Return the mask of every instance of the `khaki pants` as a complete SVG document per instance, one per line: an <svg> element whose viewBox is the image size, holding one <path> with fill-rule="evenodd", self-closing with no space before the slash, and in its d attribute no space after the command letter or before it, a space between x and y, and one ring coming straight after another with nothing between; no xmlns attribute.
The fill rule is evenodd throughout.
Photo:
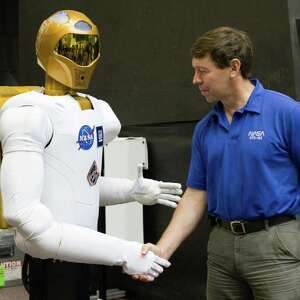
<svg viewBox="0 0 300 300"><path fill-rule="evenodd" d="M209 238L208 247L208 273L207 292L208 300L281 300L300 300L300 224L299 220L293 220L286 223L270 227L269 229L243 235L234 235L230 232L218 226L214 226Z"/></svg>

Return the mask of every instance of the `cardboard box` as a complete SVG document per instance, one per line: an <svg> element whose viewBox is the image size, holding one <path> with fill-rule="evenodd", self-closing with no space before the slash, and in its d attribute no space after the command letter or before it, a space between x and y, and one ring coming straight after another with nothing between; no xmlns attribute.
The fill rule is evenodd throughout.
<svg viewBox="0 0 300 300"><path fill-rule="evenodd" d="M6 287L17 286L22 284L22 266L24 255L20 250L16 248L14 240L15 230L13 229L2 229L0 232L0 287Z"/></svg>

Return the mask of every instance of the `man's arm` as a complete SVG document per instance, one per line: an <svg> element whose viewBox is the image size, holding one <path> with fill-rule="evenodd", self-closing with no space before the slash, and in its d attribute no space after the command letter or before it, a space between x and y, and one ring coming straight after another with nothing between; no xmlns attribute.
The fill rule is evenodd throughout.
<svg viewBox="0 0 300 300"><path fill-rule="evenodd" d="M142 254L145 255L150 251L163 258L169 259L171 256L180 245L191 233L195 228L202 217L206 209L207 205L207 193L203 190L199 190L191 188L187 188L182 198L177 207L169 224L156 245L149 243L144 245L142 249ZM134 275L132 278L147 282L150 280L148 278L142 275Z"/></svg>
<svg viewBox="0 0 300 300"><path fill-rule="evenodd" d="M175 251L179 246L191 233L193 231L205 212L207 205L207 195L206 191L189 188L187 188L177 208L174 213L172 218L168 226L164 232L157 245L161 252L162 257L169 258Z"/></svg>

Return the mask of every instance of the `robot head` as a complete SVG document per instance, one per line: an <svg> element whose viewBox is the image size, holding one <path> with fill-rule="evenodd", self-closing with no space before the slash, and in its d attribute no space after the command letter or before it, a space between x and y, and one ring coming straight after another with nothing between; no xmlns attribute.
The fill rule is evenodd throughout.
<svg viewBox="0 0 300 300"><path fill-rule="evenodd" d="M86 16L79 12L71 10L64 10L54 14L44 21L39 29L36 41L36 52L38 64L42 67L49 76L60 83L72 89L87 89L93 72L100 57L100 48L99 33L95 24Z"/></svg>

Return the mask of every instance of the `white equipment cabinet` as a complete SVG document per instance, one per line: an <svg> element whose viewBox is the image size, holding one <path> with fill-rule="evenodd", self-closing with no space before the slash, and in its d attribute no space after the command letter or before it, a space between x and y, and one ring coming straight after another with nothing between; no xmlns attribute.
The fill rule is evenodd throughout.
<svg viewBox="0 0 300 300"><path fill-rule="evenodd" d="M129 137L127 138L118 138L113 141L104 147L104 176L135 179L137 178L137 165L142 163L145 170L148 169L148 155L146 139L142 137ZM130 203L110 206L106 206L105 215L106 213L106 233L123 239L137 241L143 243L144 241L143 228L143 208L141 204L134 202Z"/></svg>

